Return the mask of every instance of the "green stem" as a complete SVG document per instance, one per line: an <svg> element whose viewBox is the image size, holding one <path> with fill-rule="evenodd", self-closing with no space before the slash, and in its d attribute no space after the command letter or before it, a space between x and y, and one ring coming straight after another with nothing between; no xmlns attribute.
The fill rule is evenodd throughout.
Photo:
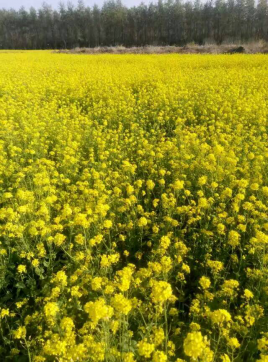
<svg viewBox="0 0 268 362"><path fill-rule="evenodd" d="M165 319L165 350L167 356L168 348L168 325L167 310L167 303L165 303L164 311Z"/></svg>

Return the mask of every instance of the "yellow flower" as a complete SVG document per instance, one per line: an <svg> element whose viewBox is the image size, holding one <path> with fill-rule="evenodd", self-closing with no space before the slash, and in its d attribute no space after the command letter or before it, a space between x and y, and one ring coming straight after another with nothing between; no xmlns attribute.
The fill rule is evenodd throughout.
<svg viewBox="0 0 268 362"><path fill-rule="evenodd" d="M251 190L257 191L259 188L259 184L257 183L252 183L250 186Z"/></svg>
<svg viewBox="0 0 268 362"><path fill-rule="evenodd" d="M222 362L231 362L231 361L227 354L225 354L222 356L221 357Z"/></svg>
<svg viewBox="0 0 268 362"><path fill-rule="evenodd" d="M84 309L89 315L90 318L95 325L102 319L107 320L108 320L112 317L113 313L113 309L111 306L107 305L104 299L100 297L97 301L93 302L89 302L85 304Z"/></svg>
<svg viewBox="0 0 268 362"><path fill-rule="evenodd" d="M169 237L167 236L162 236L160 240L160 247L165 250L168 249L169 246L171 242Z"/></svg>
<svg viewBox="0 0 268 362"><path fill-rule="evenodd" d="M198 185L201 186L205 185L207 182L207 176L203 176L199 178L198 181Z"/></svg>
<svg viewBox="0 0 268 362"><path fill-rule="evenodd" d="M211 284L210 279L204 276L199 280L199 283L204 290L209 288Z"/></svg>
<svg viewBox="0 0 268 362"><path fill-rule="evenodd" d="M145 217L141 217L138 221L138 226L141 227L146 226L148 222L146 218Z"/></svg>
<svg viewBox="0 0 268 362"><path fill-rule="evenodd" d="M162 351L157 351L153 353L153 355L152 362L167 362L168 359L166 354Z"/></svg>
<svg viewBox="0 0 268 362"><path fill-rule="evenodd" d="M268 356L266 355L262 355L261 354L260 359L259 359L255 362L268 362Z"/></svg>
<svg viewBox="0 0 268 362"><path fill-rule="evenodd" d="M65 272L63 271L59 271L54 278L53 281L57 284L63 287L67 286L67 277Z"/></svg>
<svg viewBox="0 0 268 362"><path fill-rule="evenodd" d="M127 352L129 353L124 353L123 356L123 362L135 362L134 354L131 352Z"/></svg>
<svg viewBox="0 0 268 362"><path fill-rule="evenodd" d="M235 247L239 245L240 243L240 234L237 232L233 230L231 230L228 235L228 244L232 246L233 247Z"/></svg>
<svg viewBox="0 0 268 362"><path fill-rule="evenodd" d="M131 301L126 298L121 294L116 294L112 299L111 301L112 305L114 308L118 313L126 315L131 311L132 307Z"/></svg>
<svg viewBox="0 0 268 362"><path fill-rule="evenodd" d="M198 199L198 206L201 208L208 208L209 205L207 199L203 197L202 197Z"/></svg>
<svg viewBox="0 0 268 362"><path fill-rule="evenodd" d="M217 230L219 234L224 234L225 232L225 226L221 223L220 222L217 226Z"/></svg>
<svg viewBox="0 0 268 362"><path fill-rule="evenodd" d="M210 313L210 317L213 324L223 325L221 324L226 323L227 323L231 321L231 316L229 312L223 309L219 309L215 311Z"/></svg>
<svg viewBox="0 0 268 362"><path fill-rule="evenodd" d="M153 333L153 341L155 345L155 346L159 346L163 341L165 337L164 330L161 328L154 328Z"/></svg>
<svg viewBox="0 0 268 362"><path fill-rule="evenodd" d="M228 339L228 344L232 349L236 349L240 347L240 343L238 342L237 338L233 337Z"/></svg>
<svg viewBox="0 0 268 362"><path fill-rule="evenodd" d="M96 277L92 280L91 285L93 291L97 291L97 290L101 289L102 285L102 278L100 277Z"/></svg>
<svg viewBox="0 0 268 362"><path fill-rule="evenodd" d="M61 320L60 325L61 329L65 331L66 334L70 335L74 327L74 323L72 319L68 317L66 317Z"/></svg>
<svg viewBox="0 0 268 362"><path fill-rule="evenodd" d="M161 304L165 302L172 297L172 289L170 284L164 281L153 281L152 284L152 290L151 297L152 301L156 304L160 303Z"/></svg>
<svg viewBox="0 0 268 362"><path fill-rule="evenodd" d="M155 186L155 184L152 180L148 180L146 183L146 185L148 189L149 190L153 190Z"/></svg>
<svg viewBox="0 0 268 362"><path fill-rule="evenodd" d="M5 308L1 309L0 316L2 318L3 318L10 315L9 309L3 309Z"/></svg>
<svg viewBox="0 0 268 362"><path fill-rule="evenodd" d="M239 282L238 281L233 279L228 279L230 280L225 280L221 288L222 288L222 294L227 297L233 297L236 293L237 290L239 286Z"/></svg>
<svg viewBox="0 0 268 362"><path fill-rule="evenodd" d="M151 344L147 342L147 339L144 339L137 344L138 350L139 355L146 358L150 358L155 348L154 344Z"/></svg>
<svg viewBox="0 0 268 362"><path fill-rule="evenodd" d="M42 51L5 52L0 52L0 277L1 299L0 319L4 337L0 350L0 359L27 360L28 348L34 362L56 361L61 362L73 361L176 362L228 362L232 359L243 361L249 358L248 348L253 359L265 362L268 352L267 316L268 224L268 190L267 169L268 161L267 120L268 109L267 60L265 55L237 55L233 58L225 55L180 56L171 54L158 57L150 55L103 55L83 57ZM181 319L182 306L190 309ZM29 44L35 43L28 35Z"/></svg>
<svg viewBox="0 0 268 362"><path fill-rule="evenodd" d="M245 289L244 294L245 298L247 299L251 299L255 296L254 295L249 289Z"/></svg>
<svg viewBox="0 0 268 362"><path fill-rule="evenodd" d="M184 188L184 181L180 180L178 180L174 182L173 187L175 191L176 191L180 190Z"/></svg>
<svg viewBox="0 0 268 362"><path fill-rule="evenodd" d="M44 307L44 313L48 321L48 322L52 322L54 325L56 315L57 315L59 311L59 307L57 303L55 302L48 302Z"/></svg>
<svg viewBox="0 0 268 362"><path fill-rule="evenodd" d="M25 339L26 337L26 328L24 326L20 326L15 332L14 330L14 338L17 339Z"/></svg>
<svg viewBox="0 0 268 362"><path fill-rule="evenodd" d="M37 259L33 259L32 261L32 265L36 268L39 266L39 260Z"/></svg>
<svg viewBox="0 0 268 362"><path fill-rule="evenodd" d="M204 344L204 339L200 331L197 332L194 332L188 333L183 343L184 353L188 356L193 358L196 359L202 355L206 346L205 342Z"/></svg>
<svg viewBox="0 0 268 362"><path fill-rule="evenodd" d="M111 220L105 220L103 224L105 228L110 229L111 228L113 224Z"/></svg>
<svg viewBox="0 0 268 362"><path fill-rule="evenodd" d="M201 328L199 324L192 322L190 325L190 329L193 331L199 331Z"/></svg>
<svg viewBox="0 0 268 362"><path fill-rule="evenodd" d="M58 233L57 233L54 238L54 242L56 246L61 246L64 242L66 238L66 236L62 234Z"/></svg>
<svg viewBox="0 0 268 362"><path fill-rule="evenodd" d="M26 273L26 266L24 265L19 265L17 268L18 272L21 274Z"/></svg>
<svg viewBox="0 0 268 362"><path fill-rule="evenodd" d="M213 274L217 274L218 273L222 270L223 270L223 263L220 261L218 261L208 260L207 263L208 266L211 270Z"/></svg>

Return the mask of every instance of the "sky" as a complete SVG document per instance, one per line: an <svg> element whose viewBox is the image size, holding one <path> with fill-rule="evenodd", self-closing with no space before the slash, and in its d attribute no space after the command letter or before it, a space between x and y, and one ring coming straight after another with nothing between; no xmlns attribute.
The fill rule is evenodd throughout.
<svg viewBox="0 0 268 362"><path fill-rule="evenodd" d="M28 9L32 6L36 8L40 8L44 2L44 0L0 0L0 9L3 8L8 9L12 8L17 10L21 8L23 6L27 9ZM128 7L133 6L139 5L142 1L140 0L122 0L122 3ZM84 0L84 4L88 6L92 6L96 4L100 6L103 4L104 0ZM46 0L45 2L53 7L57 9L59 4L60 0ZM70 1L74 4L77 4L77 0ZM148 3L151 1L149 0L143 0L144 3ZM61 2L67 3L67 0L65 0Z"/></svg>

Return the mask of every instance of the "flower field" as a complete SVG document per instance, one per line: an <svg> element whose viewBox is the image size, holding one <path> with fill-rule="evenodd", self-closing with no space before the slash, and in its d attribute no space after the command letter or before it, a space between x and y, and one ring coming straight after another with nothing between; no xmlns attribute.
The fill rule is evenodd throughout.
<svg viewBox="0 0 268 362"><path fill-rule="evenodd" d="M0 52L0 361L15 362L101 362L268 362L268 64L266 55L69 55L38 52Z"/></svg>

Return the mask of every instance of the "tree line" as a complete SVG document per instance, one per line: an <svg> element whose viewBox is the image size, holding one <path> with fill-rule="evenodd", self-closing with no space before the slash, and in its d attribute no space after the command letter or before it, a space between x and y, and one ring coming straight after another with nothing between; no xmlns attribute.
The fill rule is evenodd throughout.
<svg viewBox="0 0 268 362"><path fill-rule="evenodd" d="M166 0L146 5L142 3L138 6L129 8L123 5L121 0L107 0L102 7L94 6L89 8L80 0L76 6L71 3L66 4L61 3L57 10L45 4L39 9L32 8L28 11L23 8L17 11L12 9L0 9L0 49L56 49L80 47L114 46L121 45L128 47L133 46L158 45L176 45L181 46L193 42L200 45L210 42L220 44L224 42L240 42L245 43L250 41L263 40L268 41L268 0L241 0L219 0L203 2L197 1Z"/></svg>

